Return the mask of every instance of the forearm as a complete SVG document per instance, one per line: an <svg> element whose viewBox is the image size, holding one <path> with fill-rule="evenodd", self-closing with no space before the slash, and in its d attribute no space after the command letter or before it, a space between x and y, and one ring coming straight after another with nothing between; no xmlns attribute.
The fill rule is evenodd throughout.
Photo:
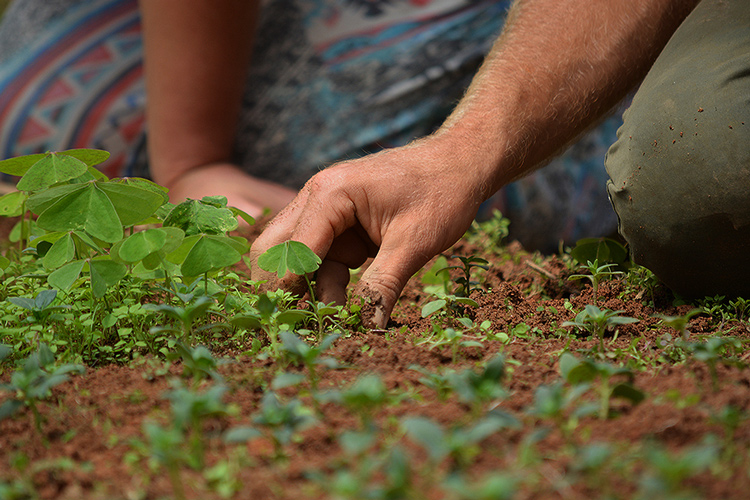
<svg viewBox="0 0 750 500"><path fill-rule="evenodd" d="M643 77L676 28L696 4L698 0L616 0L593 2L586 0L521 0L516 3L509 14L505 30L496 43L463 99L438 133L475 151L473 164L466 169L479 171L480 196L485 198L508 182L527 173L555 154L619 102Z"/></svg>
<svg viewBox="0 0 750 500"><path fill-rule="evenodd" d="M228 161L231 155L247 69L251 51L259 2L251 0L196 0L187 3L179 0L143 0L140 5L142 14L144 45L144 61L147 97L148 142L152 176L156 182L170 187L185 171L208 164Z"/></svg>

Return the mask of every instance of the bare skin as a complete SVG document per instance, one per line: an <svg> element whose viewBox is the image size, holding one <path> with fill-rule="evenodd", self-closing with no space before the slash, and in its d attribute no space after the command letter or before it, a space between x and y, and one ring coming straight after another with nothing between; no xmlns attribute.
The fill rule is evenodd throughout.
<svg viewBox="0 0 750 500"><path fill-rule="evenodd" d="M374 258L354 292L374 301L371 316L364 319L366 326L383 328L407 280L430 259L457 241L468 228L481 202L507 183L532 171L591 126L637 85L681 21L686 17L698 1L662 0L605 1L594 8L588 0L528 0L516 2L505 28L463 99L438 132L410 145L333 166L312 177L292 203L273 220L251 249L252 262L271 246L289 239L303 242L324 260L317 275L320 300L345 302L350 268L361 266L369 256ZM271 275L253 266L253 279L272 279ZM293 288L294 276L287 276L279 285Z"/></svg>
<svg viewBox="0 0 750 500"><path fill-rule="evenodd" d="M251 57L253 39L260 1L230 0L219 2L207 0L191 0L189 9L179 0L149 0L141 2L144 40L144 64L148 97L147 115L149 130L148 139L151 173L155 182L169 188L170 200L178 202L186 198L200 198L207 195L225 195L230 203L256 217L267 207L276 213L294 198L296 191L249 175L230 162L247 68Z"/></svg>

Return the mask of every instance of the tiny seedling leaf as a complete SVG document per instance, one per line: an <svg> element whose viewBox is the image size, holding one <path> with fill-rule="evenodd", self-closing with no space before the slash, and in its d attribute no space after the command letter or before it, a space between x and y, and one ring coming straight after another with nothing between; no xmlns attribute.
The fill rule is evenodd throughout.
<svg viewBox="0 0 750 500"><path fill-rule="evenodd" d="M270 248L258 258L258 265L264 270L268 272L275 272L280 279L289 271L294 274L302 276L316 271L322 262L320 258L308 247L304 244L300 242L290 240Z"/></svg>

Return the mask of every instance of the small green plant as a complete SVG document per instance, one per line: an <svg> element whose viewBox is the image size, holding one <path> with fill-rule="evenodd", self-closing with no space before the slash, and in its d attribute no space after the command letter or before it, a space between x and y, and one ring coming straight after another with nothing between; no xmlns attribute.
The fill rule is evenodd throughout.
<svg viewBox="0 0 750 500"><path fill-rule="evenodd" d="M505 359L502 355L497 355L492 359L478 372L471 369L450 373L451 386L461 401L469 405L473 419L477 420L482 416L488 403L505 398L507 393L502 384L507 374Z"/></svg>
<svg viewBox="0 0 750 500"><path fill-rule="evenodd" d="M577 426L579 419L594 413L600 408L595 404L580 404L574 405L589 388L588 384L581 384L575 385L571 388L567 388L563 383L559 382L549 385L542 385L537 388L534 394L534 401L529 411L530 415L544 419L552 419L560 431L563 437L569 444L572 440L573 432Z"/></svg>
<svg viewBox="0 0 750 500"><path fill-rule="evenodd" d="M311 392L316 409L320 410L317 396L320 377L319 368L328 369L338 368L338 363L334 358L321 356L324 352L330 348L333 342L340 337L336 334L325 336L317 346L312 346L307 343L296 334L288 331L282 331L280 335L282 343L282 350L296 363L304 365L307 369Z"/></svg>
<svg viewBox="0 0 750 500"><path fill-rule="evenodd" d="M162 333L175 333L179 339L191 345L195 343L195 337L196 331L193 327L194 322L200 318L207 315L215 302L211 297L203 296L199 296L183 306L178 306L167 304L147 304L144 306L147 310L155 312L162 313L178 322L180 328L175 328L171 326L162 326L152 327L150 333L154 335ZM214 327L214 325L208 325L200 328L200 330Z"/></svg>
<svg viewBox="0 0 750 500"><path fill-rule="evenodd" d="M204 379L210 378L216 381L221 381L221 376L217 373L218 362L207 348L202 345L192 347L178 340L175 345L175 354L166 357L171 360L181 358L183 369L183 376L188 377L192 377L194 386Z"/></svg>
<svg viewBox="0 0 750 500"><path fill-rule="evenodd" d="M559 363L561 374L566 381L574 386L585 384L588 388L595 380L599 382L594 387L599 397L599 409L598 413L600 419L608 419L611 415L611 399L616 398L626 399L633 404L638 404L645 399L645 394L634 386L632 382L634 377L633 371L625 367L618 367L605 362L598 362L588 358L580 359L567 352L561 355ZM616 382L615 378L624 378L624 381Z"/></svg>
<svg viewBox="0 0 750 500"><path fill-rule="evenodd" d="M611 263L609 264L599 265L599 261L596 259L593 261L587 261L586 265L582 265L578 268L583 271L588 271L588 274L575 274L570 276L568 280L575 280L586 279L590 281L592 286L594 303L596 306L598 298L598 288L600 283L605 279L617 275L622 275L623 271L613 270L616 265Z"/></svg>
<svg viewBox="0 0 750 500"><path fill-rule="evenodd" d="M729 337L710 337L704 342L685 342L681 343L682 348L695 360L705 363L709 370L712 383L713 390L718 392L719 386L719 380L717 372L717 366L719 362L730 364L737 364L737 359L726 359L724 355L728 353L734 354L742 348L742 343L737 339Z"/></svg>
<svg viewBox="0 0 750 500"><path fill-rule="evenodd" d="M505 218L499 210L494 209L489 219L480 222L474 221L470 229L465 235L468 241L481 245L498 254L502 251L503 240L507 238L509 234L509 227L510 223L509 219Z"/></svg>
<svg viewBox="0 0 750 500"><path fill-rule="evenodd" d="M229 415L231 409L222 401L227 389L223 384L214 384L204 391L200 392L196 390L186 388L177 382L174 389L166 394L166 398L170 400L171 404L172 425L188 435L189 448L188 463L196 469L203 467L204 453L204 438L203 425L206 419Z"/></svg>
<svg viewBox="0 0 750 500"><path fill-rule="evenodd" d="M427 370L423 367L416 365L412 365L408 369L416 371L423 375L419 380L419 382L435 391L440 401L445 401L449 397L453 390L451 383L452 374L453 370L449 370L445 373L434 373Z"/></svg>
<svg viewBox="0 0 750 500"><path fill-rule="evenodd" d="M656 444L651 444L646 450L645 456L647 465L645 474L640 482L638 499L663 498L690 498L686 485L688 479L707 470L718 462L719 454L719 447L709 439L702 443L677 453L671 452Z"/></svg>
<svg viewBox="0 0 750 500"><path fill-rule="evenodd" d="M604 338L606 331L620 325L636 323L638 319L630 317L619 316L622 310L614 311L607 309L603 310L594 305L587 304L583 310L577 314L574 321L567 321L562 323L562 327L573 326L581 330L586 331L599 340L599 347L602 353L605 351L604 343Z"/></svg>
<svg viewBox="0 0 750 500"><path fill-rule="evenodd" d="M473 335L475 331L485 332L489 331L491 324L488 320L479 325L475 325L471 319L467 318L459 318L455 321L465 328L458 330L450 327L444 328L437 324L433 325L431 336L415 341L416 345L428 344L430 349L448 346L451 350L451 356L454 363L457 361L460 347L483 347L482 341L483 336Z"/></svg>
<svg viewBox="0 0 750 500"><path fill-rule="evenodd" d="M670 327L677 331L680 337L684 341L688 341L689 332L687 329L690 319L696 315L702 313L702 309L695 308L680 316L672 316L659 314L653 315L660 319L662 324Z"/></svg>
<svg viewBox="0 0 750 500"><path fill-rule="evenodd" d="M315 272L319 267L322 261L311 249L302 243L290 240L270 248L258 258L258 266L269 272L275 272L279 278L283 278L287 272L304 277L311 298L306 302L310 310L302 310L306 317L316 322L318 338L322 340L326 321L336 322L335 318L341 314L341 308L333 303L327 304L316 300L314 287L307 274Z"/></svg>
<svg viewBox="0 0 750 500"><path fill-rule="evenodd" d="M305 312L297 309L284 309L284 300L277 292L267 292L259 295L254 308L234 316L230 321L233 326L250 330L261 330L266 333L269 340L272 355L277 359L280 355L280 348L279 336L281 332L292 328L306 317Z"/></svg>
<svg viewBox="0 0 750 500"><path fill-rule="evenodd" d="M267 435L274 447L274 459L284 459L286 455L283 449L291 440L295 434L313 425L316 421L309 410L305 408L299 400L294 399L282 405L274 391L267 391L263 397L260 411L253 416L253 423L267 430Z"/></svg>
<svg viewBox="0 0 750 500"><path fill-rule="evenodd" d="M488 416L466 427L456 426L447 430L433 420L422 417L409 417L402 420L401 424L407 436L426 450L432 463L434 469L445 459L449 458L451 462L451 473L464 471L470 466L473 459L480 451L479 446L486 438L507 427L507 420Z"/></svg>
<svg viewBox="0 0 750 500"><path fill-rule="evenodd" d="M25 297L8 297L7 300L13 304L29 311L30 315L27 319L28 322L46 324L48 317L58 311L70 309L70 305L52 305L57 295L57 290L40 290L33 299Z"/></svg>
<svg viewBox="0 0 750 500"><path fill-rule="evenodd" d="M28 407L32 412L35 427L38 433L42 434L42 417L38 409L38 403L51 396L51 389L56 386L68 380L71 373L80 374L84 372L84 366L75 364L67 364L56 367L52 366L55 360L54 355L46 344L40 344L38 350L27 358L20 369L12 374L10 383L0 385L0 390L10 392L14 394L0 406L0 420L10 417L23 407Z"/></svg>
<svg viewBox="0 0 750 500"><path fill-rule="evenodd" d="M165 466L176 500L182 500L186 498L182 478L181 469L185 462L185 455L182 447L185 437L183 432L180 428L173 426L162 426L153 422L148 421L143 423L143 431L147 440L144 451L148 454L152 469ZM133 446L139 446L135 442Z"/></svg>
<svg viewBox="0 0 750 500"><path fill-rule="evenodd" d="M460 265L453 265L446 268L448 270L456 269L461 271L464 275L456 279L457 286L453 293L459 297L469 297L473 291L481 289L476 286L480 283L472 279L472 272L476 269L488 270L488 260L474 256L470 256L466 257L452 254L451 258L460 260Z"/></svg>

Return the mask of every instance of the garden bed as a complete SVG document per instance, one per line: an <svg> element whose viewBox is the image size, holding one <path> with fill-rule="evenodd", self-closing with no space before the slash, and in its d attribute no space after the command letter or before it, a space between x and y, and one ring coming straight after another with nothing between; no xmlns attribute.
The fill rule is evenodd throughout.
<svg viewBox="0 0 750 500"><path fill-rule="evenodd" d="M55 293L33 262L54 251L40 246L6 267L1 299L27 298L2 302L0 344L4 343L0 398L0 499L44 498L107 499L209 498L346 499L746 498L750 485L750 379L744 345L748 337L747 301L710 298L687 303L674 297L643 268L620 269L613 264L582 265L566 251L552 257L526 252L519 244L499 242L505 223L497 218L474 229L445 255L431 262L409 282L385 330L366 330L359 324L356 296L343 308L314 307L278 292L258 294L243 262L210 273L188 286L128 274L96 292L91 269ZM49 393L25 399L16 391L25 372L49 381ZM129 254L118 242L109 253Z"/></svg>

